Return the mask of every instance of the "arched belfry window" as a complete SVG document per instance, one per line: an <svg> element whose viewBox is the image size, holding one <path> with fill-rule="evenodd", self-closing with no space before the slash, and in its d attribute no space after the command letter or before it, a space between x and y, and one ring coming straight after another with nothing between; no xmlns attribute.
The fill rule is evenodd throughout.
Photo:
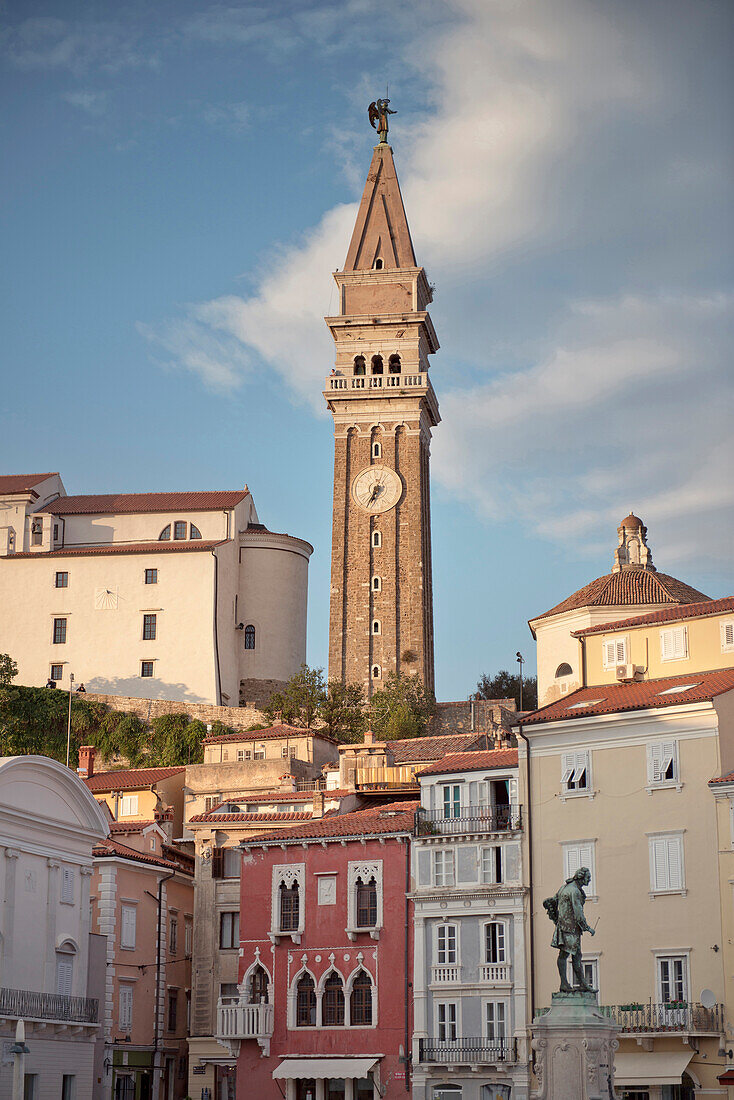
<svg viewBox="0 0 734 1100"><path fill-rule="evenodd" d="M301 976L297 984L296 999L296 1026L301 1027L316 1026L316 996L314 979L310 974L306 973Z"/></svg>
<svg viewBox="0 0 734 1100"><path fill-rule="evenodd" d="M249 1002L252 1004L268 1003L268 979L267 972L260 964L253 971L250 977L249 984Z"/></svg>
<svg viewBox="0 0 734 1100"><path fill-rule="evenodd" d="M361 355L357 355L354 360L354 375L365 375L366 371L366 364L365 357Z"/></svg>
<svg viewBox="0 0 734 1100"><path fill-rule="evenodd" d="M381 678L381 669L379 665L373 665L372 668L372 678L376 680Z"/></svg>
<svg viewBox="0 0 734 1100"><path fill-rule="evenodd" d="M350 999L350 1025L372 1026L372 983L370 977L364 970L360 970L352 984Z"/></svg>
<svg viewBox="0 0 734 1100"><path fill-rule="evenodd" d="M279 890L280 900L280 932L298 932L299 924L299 885L294 881L290 887L285 886L285 882L281 882Z"/></svg>
<svg viewBox="0 0 734 1100"><path fill-rule="evenodd" d="M324 1026L343 1026L345 1022L345 1000L342 979L336 972L332 971L324 982L322 1005L322 1021Z"/></svg>
<svg viewBox="0 0 734 1100"><path fill-rule="evenodd" d="M374 355L371 361L372 375L383 375L383 361L382 356L378 355Z"/></svg>
<svg viewBox="0 0 734 1100"><path fill-rule="evenodd" d="M373 267L374 270L382 270L384 265L383 264L383 259L379 257L375 259Z"/></svg>
<svg viewBox="0 0 734 1100"><path fill-rule="evenodd" d="M374 441L372 444L372 459L378 459L382 457L382 449L380 441Z"/></svg>
<svg viewBox="0 0 734 1100"><path fill-rule="evenodd" d="M565 662L560 664L556 670L555 675L556 678L561 678L572 674L572 667L567 663Z"/></svg>
<svg viewBox="0 0 734 1100"><path fill-rule="evenodd" d="M256 647L256 629L254 625L249 624L245 627L244 634L244 648L247 650L254 650Z"/></svg>
<svg viewBox="0 0 734 1100"><path fill-rule="evenodd" d="M389 367L389 373L396 374L401 372L401 360L399 354L394 354L389 357L388 365Z"/></svg>

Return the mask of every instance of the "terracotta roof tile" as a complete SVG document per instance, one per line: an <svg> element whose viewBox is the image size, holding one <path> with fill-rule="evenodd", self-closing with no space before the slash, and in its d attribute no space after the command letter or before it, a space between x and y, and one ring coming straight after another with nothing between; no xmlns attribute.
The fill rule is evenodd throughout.
<svg viewBox="0 0 734 1100"><path fill-rule="evenodd" d="M709 786L720 784L734 783L734 772L731 772L726 775L714 778L709 781Z"/></svg>
<svg viewBox="0 0 734 1100"><path fill-rule="evenodd" d="M485 734L475 734L431 736L386 742L388 747L393 753L396 764L419 762L430 762L440 759L447 754L485 747Z"/></svg>
<svg viewBox="0 0 734 1100"><path fill-rule="evenodd" d="M209 551L218 546L224 545L227 540L191 540L189 541L161 541L138 543L110 544L93 544L85 546L72 546L49 551L33 552L22 552L3 556L5 560L58 557L99 555L108 554L148 554L152 553Z"/></svg>
<svg viewBox="0 0 734 1100"><path fill-rule="evenodd" d="M33 490L35 486L49 477L58 476L58 472L46 472L48 473L32 474L0 475L0 494L5 495L28 492Z"/></svg>
<svg viewBox="0 0 734 1100"><path fill-rule="evenodd" d="M518 749L499 749L487 751L468 752L448 755L441 760L423 769L419 773L420 777L439 774L455 773L500 768L518 767Z"/></svg>
<svg viewBox="0 0 734 1100"><path fill-rule="evenodd" d="M146 853L142 853L116 840L109 838L94 845L92 853L94 857L108 858L116 856L138 862L180 871L185 874L193 875L193 867L191 871L175 861L153 856Z"/></svg>
<svg viewBox="0 0 734 1100"><path fill-rule="evenodd" d="M531 622L568 611L590 606L620 606L654 604L686 604L708 600L706 595L670 575L640 568L624 570L597 578L546 612L533 618Z"/></svg>
<svg viewBox="0 0 734 1100"><path fill-rule="evenodd" d="M707 701L734 688L734 668L724 670L705 672L625 684L615 683L582 688L520 719L522 726L553 721L562 721L599 715ZM667 691L688 686L688 690Z"/></svg>
<svg viewBox="0 0 734 1100"><path fill-rule="evenodd" d="M138 833L143 831L149 827L157 823L153 820L132 821L128 822L114 820L109 823L109 828L111 833Z"/></svg>
<svg viewBox="0 0 734 1100"><path fill-rule="evenodd" d="M317 737L335 744L336 741L318 729L307 730L303 728L282 724L278 724L264 729L251 731L241 731L231 734L210 736L204 739L203 744L222 744L249 741L303 737Z"/></svg>
<svg viewBox="0 0 734 1100"><path fill-rule="evenodd" d="M248 845L255 843L266 843L279 844L306 839L341 839L374 835L409 832L413 829L415 812L419 806L419 802L398 802L343 814L332 814L305 825L275 833L259 834L242 842Z"/></svg>
<svg viewBox="0 0 734 1100"><path fill-rule="evenodd" d="M121 494L82 495L61 497L46 509L57 515L131 513L140 513L202 511L214 511L230 509L249 495L249 489L243 489L227 491L198 491Z"/></svg>
<svg viewBox="0 0 734 1100"><path fill-rule="evenodd" d="M91 792L99 792L147 787L171 776L185 772L185 767L181 766L173 767L146 768L122 770L99 773L83 780Z"/></svg>
<svg viewBox="0 0 734 1100"><path fill-rule="evenodd" d="M221 822L260 822L308 821L312 820L312 812L303 811L265 814L253 813L218 813L211 811L207 813L194 815L190 818L190 822L205 822L214 824Z"/></svg>
<svg viewBox="0 0 734 1100"><path fill-rule="evenodd" d="M618 630L624 628L699 617L706 617L728 611L734 611L734 595L716 600L707 600L703 602L684 604L658 610L626 619L596 625L574 632L573 636L578 637Z"/></svg>

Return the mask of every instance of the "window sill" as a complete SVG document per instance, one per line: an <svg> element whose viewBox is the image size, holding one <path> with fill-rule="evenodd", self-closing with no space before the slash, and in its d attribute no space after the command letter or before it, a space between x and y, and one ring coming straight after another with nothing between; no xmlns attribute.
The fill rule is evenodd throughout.
<svg viewBox="0 0 734 1100"><path fill-rule="evenodd" d="M649 897L652 899L662 896L677 896L686 897L688 892L686 888L680 889L649 891Z"/></svg>
<svg viewBox="0 0 734 1100"><path fill-rule="evenodd" d="M682 790L683 786L682 782L675 780L670 780L659 783L650 784L645 787L648 794L652 795L654 791L672 789L679 792Z"/></svg>
<svg viewBox="0 0 734 1100"><path fill-rule="evenodd" d="M297 931L269 931L267 934L272 944L277 946L280 942L281 939L286 939L290 938L293 943L300 946L302 936L304 929L300 929Z"/></svg>
<svg viewBox="0 0 734 1100"><path fill-rule="evenodd" d="M591 789L587 790L581 790L561 791L559 796L561 801L564 802L568 799L588 798L589 800L593 800L597 792L596 790Z"/></svg>
<svg viewBox="0 0 734 1100"><path fill-rule="evenodd" d="M379 940L380 938L381 926L375 926L373 927L365 927L361 928L353 927L349 927L345 928L346 935L351 942L355 941L358 935L368 935L374 940Z"/></svg>
<svg viewBox="0 0 734 1100"><path fill-rule="evenodd" d="M133 951L136 949L135 945L128 945L120 944L120 950L125 951Z"/></svg>

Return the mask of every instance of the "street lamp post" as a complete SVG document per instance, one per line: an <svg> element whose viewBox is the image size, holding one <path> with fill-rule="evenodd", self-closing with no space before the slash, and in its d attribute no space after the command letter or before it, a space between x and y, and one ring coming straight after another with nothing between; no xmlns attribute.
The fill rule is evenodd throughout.
<svg viewBox="0 0 734 1100"><path fill-rule="evenodd" d="M69 767L70 755L71 716L73 687L74 681L74 674L70 672L69 693L68 718L67 725L67 741L66 764L67 768Z"/></svg>
<svg viewBox="0 0 734 1100"><path fill-rule="evenodd" d="M523 707L523 667L525 660L520 652L516 651L516 660L519 666L520 691L519 694L519 708L522 713Z"/></svg>

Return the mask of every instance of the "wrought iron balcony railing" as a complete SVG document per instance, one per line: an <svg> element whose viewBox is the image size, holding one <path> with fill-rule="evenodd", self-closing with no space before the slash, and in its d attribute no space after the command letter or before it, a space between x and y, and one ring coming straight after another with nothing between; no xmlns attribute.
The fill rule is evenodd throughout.
<svg viewBox="0 0 734 1100"><path fill-rule="evenodd" d="M495 1039L463 1038L450 1041L440 1041L433 1039L419 1039L419 1062L430 1062L444 1065L465 1064L477 1064L512 1063L517 1061L517 1042L515 1038Z"/></svg>
<svg viewBox="0 0 734 1100"><path fill-rule="evenodd" d="M98 1024L98 999L60 995L34 991L0 988L0 1016L30 1020L65 1022L76 1024Z"/></svg>
<svg viewBox="0 0 734 1100"><path fill-rule="evenodd" d="M663 1004L639 1003L601 1007L600 1011L615 1021L622 1033L673 1032L712 1034L722 1033L724 1029L723 1006L718 1004L706 1009L702 1004L682 1002L671 1002Z"/></svg>
<svg viewBox="0 0 734 1100"><path fill-rule="evenodd" d="M489 807L476 806L462 807L459 814L453 815L443 810L433 811L417 810L415 818L415 835L419 837L435 835L457 835L473 833L489 833L514 831L522 828L522 806L515 805Z"/></svg>

